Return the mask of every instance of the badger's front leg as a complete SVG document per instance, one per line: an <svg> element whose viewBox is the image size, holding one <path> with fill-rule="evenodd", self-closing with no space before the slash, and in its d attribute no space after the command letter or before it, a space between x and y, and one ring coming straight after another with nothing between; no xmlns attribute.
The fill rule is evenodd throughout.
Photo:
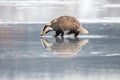
<svg viewBox="0 0 120 80"><path fill-rule="evenodd" d="M64 31L62 29L61 33L61 37L65 36L64 35Z"/></svg>
<svg viewBox="0 0 120 80"><path fill-rule="evenodd" d="M57 30L55 35L54 36L56 37L60 35L60 33L62 37L64 34L63 30Z"/></svg>

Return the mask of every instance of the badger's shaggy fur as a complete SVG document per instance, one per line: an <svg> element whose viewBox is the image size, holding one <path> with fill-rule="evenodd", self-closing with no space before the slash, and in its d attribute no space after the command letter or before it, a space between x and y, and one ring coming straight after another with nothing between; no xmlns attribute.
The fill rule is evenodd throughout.
<svg viewBox="0 0 120 80"><path fill-rule="evenodd" d="M82 27L80 23L75 17L69 16L62 16L57 18L56 18L51 21L49 25L45 25L45 28L44 26L42 33L41 31L41 35L45 35L47 32L52 31L56 31L56 32L55 36L59 36L61 33L61 36L63 36L65 31L69 31L68 32L67 34L71 34L74 33L75 35L74 34L75 37L79 35L80 31L81 32L84 34L88 34L88 31Z"/></svg>

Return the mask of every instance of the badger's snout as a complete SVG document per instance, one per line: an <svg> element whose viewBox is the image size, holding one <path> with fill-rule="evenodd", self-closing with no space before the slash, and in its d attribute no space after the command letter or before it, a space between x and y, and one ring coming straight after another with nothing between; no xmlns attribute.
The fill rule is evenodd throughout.
<svg viewBox="0 0 120 80"><path fill-rule="evenodd" d="M41 31L40 35L43 36L43 31Z"/></svg>
<svg viewBox="0 0 120 80"><path fill-rule="evenodd" d="M45 26L41 32L41 36L42 36L49 32L49 31L53 31L53 28L49 26L51 25L45 25Z"/></svg>
<svg viewBox="0 0 120 80"><path fill-rule="evenodd" d="M43 34L39 34L42 36L43 36Z"/></svg>

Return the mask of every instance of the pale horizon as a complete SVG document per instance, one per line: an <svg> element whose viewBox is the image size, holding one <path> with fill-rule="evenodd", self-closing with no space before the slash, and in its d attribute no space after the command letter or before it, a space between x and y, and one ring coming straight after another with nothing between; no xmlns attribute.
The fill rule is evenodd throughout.
<svg viewBox="0 0 120 80"><path fill-rule="evenodd" d="M106 22L113 23L111 22L120 23L120 1L118 0L101 0L103 1L97 0L76 0L78 1L72 0L48 0L50 1L44 0L10 0L1 0L0 3L0 23L47 23L53 19L57 17L65 15L74 16L80 20L80 22Z"/></svg>

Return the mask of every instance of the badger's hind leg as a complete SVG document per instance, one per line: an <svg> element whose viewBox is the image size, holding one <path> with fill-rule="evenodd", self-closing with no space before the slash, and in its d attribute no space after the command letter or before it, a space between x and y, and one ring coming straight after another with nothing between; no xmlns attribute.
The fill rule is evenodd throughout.
<svg viewBox="0 0 120 80"><path fill-rule="evenodd" d="M74 33L74 37L77 37L79 34L81 32L76 30Z"/></svg>
<svg viewBox="0 0 120 80"><path fill-rule="evenodd" d="M77 37L79 35L80 31L76 30L72 30L67 33L65 34L74 34L74 37Z"/></svg>
<svg viewBox="0 0 120 80"><path fill-rule="evenodd" d="M67 33L65 34L69 34L67 35L75 33L75 30L72 30Z"/></svg>

